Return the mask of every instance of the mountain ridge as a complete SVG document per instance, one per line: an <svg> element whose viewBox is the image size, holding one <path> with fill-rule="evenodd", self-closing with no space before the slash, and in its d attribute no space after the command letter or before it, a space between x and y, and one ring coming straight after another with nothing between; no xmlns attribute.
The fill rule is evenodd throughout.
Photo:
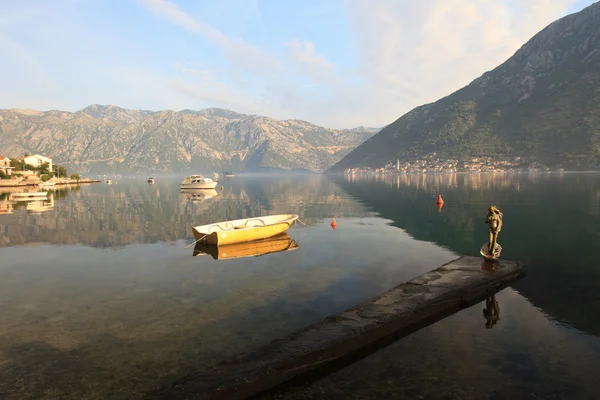
<svg viewBox="0 0 600 400"><path fill-rule="evenodd" d="M374 134L379 128L334 129L322 127L300 120L279 120L257 115L250 115L216 107L199 110L132 110L113 105L93 104L74 112L56 110L42 111L23 109L0 109L0 152L10 157L20 156L25 152L51 155L58 163L82 172L131 171L179 172L204 168L240 171L266 169L324 171L349 151Z"/></svg>
<svg viewBox="0 0 600 400"><path fill-rule="evenodd" d="M545 164L559 166L600 167L600 48L600 1L578 12L571 14L551 23L531 38L509 58L495 68L482 74L466 86L433 102L416 107L364 142L331 167L327 172L336 172L355 167L380 167L389 162L414 160L435 152L439 158L466 160L471 157L532 157Z"/></svg>

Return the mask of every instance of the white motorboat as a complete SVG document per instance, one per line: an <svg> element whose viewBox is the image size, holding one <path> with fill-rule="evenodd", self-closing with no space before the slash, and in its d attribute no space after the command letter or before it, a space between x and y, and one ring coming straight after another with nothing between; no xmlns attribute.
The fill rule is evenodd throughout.
<svg viewBox="0 0 600 400"><path fill-rule="evenodd" d="M214 189L218 182L211 179L203 177L201 174L194 175L188 176L182 181L180 185L180 189Z"/></svg>
<svg viewBox="0 0 600 400"><path fill-rule="evenodd" d="M56 183L54 182L43 182L38 185L40 187L51 187L56 185Z"/></svg>

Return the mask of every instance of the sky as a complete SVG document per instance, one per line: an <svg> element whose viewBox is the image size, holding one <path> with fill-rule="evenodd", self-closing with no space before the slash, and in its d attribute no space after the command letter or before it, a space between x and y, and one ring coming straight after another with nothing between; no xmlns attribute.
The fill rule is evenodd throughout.
<svg viewBox="0 0 600 400"><path fill-rule="evenodd" d="M536 33L555 20L593 4L590 0L217 0L0 0L0 108L76 111L92 104L110 104L133 109L162 110L201 109L215 107L280 119L299 119L330 128L383 127L417 106L437 100L468 84L483 73L501 64Z"/></svg>

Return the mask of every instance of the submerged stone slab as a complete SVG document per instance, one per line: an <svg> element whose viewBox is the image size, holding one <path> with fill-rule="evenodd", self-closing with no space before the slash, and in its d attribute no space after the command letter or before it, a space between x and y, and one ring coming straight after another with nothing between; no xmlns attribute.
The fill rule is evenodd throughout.
<svg viewBox="0 0 600 400"><path fill-rule="evenodd" d="M209 370L188 376L166 389L148 395L147 399L244 399L294 381L321 376L367 355L381 347L471 305L475 304L500 290L526 273L524 265L518 262L501 260L494 262L486 261L482 258L464 256L385 292L380 296L313 324L251 352L220 364Z"/></svg>

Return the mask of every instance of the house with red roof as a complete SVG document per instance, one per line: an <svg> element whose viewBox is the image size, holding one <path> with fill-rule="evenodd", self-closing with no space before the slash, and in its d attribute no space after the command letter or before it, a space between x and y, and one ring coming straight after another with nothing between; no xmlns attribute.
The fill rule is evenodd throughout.
<svg viewBox="0 0 600 400"><path fill-rule="evenodd" d="M53 170L52 158L44 156L37 154L34 155L32 155L23 157L23 162L34 167L40 167L47 162L49 166L48 169L51 173Z"/></svg>

